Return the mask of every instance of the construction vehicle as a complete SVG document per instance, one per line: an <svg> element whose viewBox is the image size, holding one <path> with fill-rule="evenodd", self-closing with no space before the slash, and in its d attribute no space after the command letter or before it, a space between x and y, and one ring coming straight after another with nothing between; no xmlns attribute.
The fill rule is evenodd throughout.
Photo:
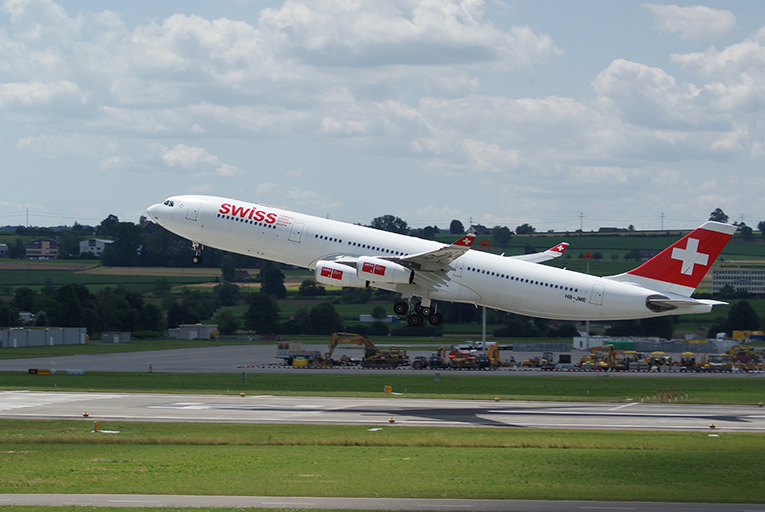
<svg viewBox="0 0 765 512"><path fill-rule="evenodd" d="M696 371L697 369L696 357L695 353L691 352L682 352L681 357L679 365L687 371Z"/></svg>
<svg viewBox="0 0 765 512"><path fill-rule="evenodd" d="M606 371L614 365L614 349L612 345L604 345L606 346L595 347L591 348L589 356L582 356L580 359L580 365L582 369L595 370L599 370Z"/></svg>
<svg viewBox="0 0 765 512"><path fill-rule="evenodd" d="M447 347L443 346L438 348L436 352L432 354L428 360L428 366L433 369L444 369L450 367L448 355L447 357L446 353Z"/></svg>
<svg viewBox="0 0 765 512"><path fill-rule="evenodd" d="M671 356L666 355L665 352L659 351L651 352L649 356L647 356L647 363L652 367L668 366L672 364L672 360Z"/></svg>
<svg viewBox="0 0 765 512"><path fill-rule="evenodd" d="M634 350L617 350L614 354L614 361L613 370L622 371L628 370L633 371L646 371L650 368L648 364L645 360L645 357Z"/></svg>
<svg viewBox="0 0 765 512"><path fill-rule="evenodd" d="M763 364L761 354L755 352L754 347L743 345L736 345L731 348L728 353L732 359L733 367L739 370L745 371L758 370L763 370Z"/></svg>
<svg viewBox="0 0 765 512"><path fill-rule="evenodd" d="M417 369L423 369L428 368L429 364L429 360L427 357L423 356L416 356L412 362L412 368Z"/></svg>
<svg viewBox="0 0 765 512"><path fill-rule="evenodd" d="M277 358L282 358L285 365L296 367L325 367L326 365L320 351L309 351L305 350L302 343L298 342L293 342L279 341L277 347Z"/></svg>
<svg viewBox="0 0 765 512"><path fill-rule="evenodd" d="M497 343L491 343L488 348L485 355L489 360L490 367L495 368L502 366L509 366L509 364L502 361L499 356L499 347Z"/></svg>
<svg viewBox="0 0 765 512"><path fill-rule="evenodd" d="M328 345L329 349L325 356L326 361L332 361L331 357L338 343L343 342L352 343L364 347L364 353L360 364L363 367L396 367L409 364L409 358L406 352L396 347L391 347L387 350L381 350L375 346L372 342L362 335L352 333L336 332L331 335Z"/></svg>
<svg viewBox="0 0 765 512"><path fill-rule="evenodd" d="M542 356L539 362L539 368L546 370L550 370L554 369L556 365L555 358L553 352L543 352Z"/></svg>
<svg viewBox="0 0 765 512"><path fill-rule="evenodd" d="M455 349L450 351L449 356L449 362L451 368L469 369L478 368L477 356L473 355L470 350L462 349Z"/></svg>
<svg viewBox="0 0 765 512"><path fill-rule="evenodd" d="M700 370L705 371L731 371L733 365L733 361L731 357L728 353L714 353L712 354L701 354L701 359L698 364Z"/></svg>

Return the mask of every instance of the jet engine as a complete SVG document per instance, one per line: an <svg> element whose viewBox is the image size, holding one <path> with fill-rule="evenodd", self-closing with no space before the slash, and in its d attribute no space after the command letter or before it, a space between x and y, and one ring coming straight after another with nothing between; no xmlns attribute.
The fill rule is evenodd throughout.
<svg viewBox="0 0 765 512"><path fill-rule="evenodd" d="M414 276L414 271L401 265L379 258L362 256L357 259L356 273L359 278L368 281L385 283L390 284L412 284Z"/></svg>
<svg viewBox="0 0 765 512"><path fill-rule="evenodd" d="M315 270L315 277L317 282L326 285L335 286L350 287L365 288L369 286L369 281L358 277L353 267L335 262L322 260L317 263Z"/></svg>

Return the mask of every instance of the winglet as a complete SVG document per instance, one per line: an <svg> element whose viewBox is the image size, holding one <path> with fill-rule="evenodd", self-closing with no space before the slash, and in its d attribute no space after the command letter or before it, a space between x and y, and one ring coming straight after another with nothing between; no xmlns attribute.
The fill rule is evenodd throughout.
<svg viewBox="0 0 765 512"><path fill-rule="evenodd" d="M452 243L452 246L459 247L470 248L475 240L476 236L475 234L467 234L458 240Z"/></svg>
<svg viewBox="0 0 765 512"><path fill-rule="evenodd" d="M562 242L543 252L511 256L509 257L511 258L534 263L539 263L553 259L562 256L566 249L568 248L569 244L565 242Z"/></svg>
<svg viewBox="0 0 765 512"><path fill-rule="evenodd" d="M557 253L557 255L562 255L568 247L569 243L566 242L562 242L553 247L547 251L545 252L548 252Z"/></svg>

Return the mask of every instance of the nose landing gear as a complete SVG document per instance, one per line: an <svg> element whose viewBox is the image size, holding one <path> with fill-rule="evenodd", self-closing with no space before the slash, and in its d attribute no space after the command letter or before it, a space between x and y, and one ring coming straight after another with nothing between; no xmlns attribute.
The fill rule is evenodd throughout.
<svg viewBox="0 0 765 512"><path fill-rule="evenodd" d="M192 247L195 252L194 256L192 256L191 260L192 264L196 265L200 265L202 262L201 251L203 247L200 243L192 242Z"/></svg>

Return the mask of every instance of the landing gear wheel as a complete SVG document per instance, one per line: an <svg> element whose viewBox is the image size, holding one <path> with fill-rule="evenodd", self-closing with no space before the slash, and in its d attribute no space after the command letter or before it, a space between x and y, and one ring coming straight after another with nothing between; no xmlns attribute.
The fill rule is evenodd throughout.
<svg viewBox="0 0 765 512"><path fill-rule="evenodd" d="M200 255L193 255L191 259L192 264L196 265L200 265L202 263L202 259Z"/></svg>
<svg viewBox="0 0 765 512"><path fill-rule="evenodd" d="M418 314L413 314L407 317L408 326L409 325L413 327L419 327L423 325L424 321L424 317Z"/></svg>
<svg viewBox="0 0 765 512"><path fill-rule="evenodd" d="M431 315L428 317L428 321L431 325L436 326L440 325L443 323L444 319L443 315L439 313L434 313L436 314Z"/></svg>
<svg viewBox="0 0 765 512"><path fill-rule="evenodd" d="M419 313L426 317L426 318L432 316L434 313L434 308L429 306L421 306L419 310Z"/></svg>
<svg viewBox="0 0 765 512"><path fill-rule="evenodd" d="M393 310L396 315L403 315L407 313L409 308L409 305L405 302L396 302L398 303L394 304Z"/></svg>

